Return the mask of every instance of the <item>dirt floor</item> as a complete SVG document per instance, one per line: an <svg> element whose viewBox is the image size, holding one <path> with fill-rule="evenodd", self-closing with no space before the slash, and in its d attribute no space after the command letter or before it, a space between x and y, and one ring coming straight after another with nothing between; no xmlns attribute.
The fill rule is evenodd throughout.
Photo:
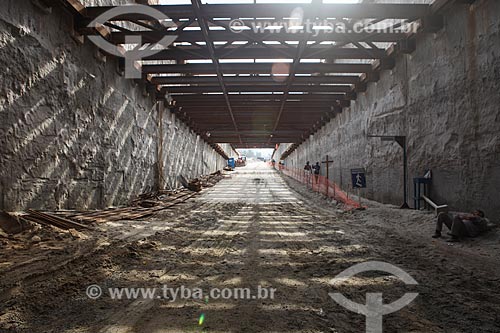
<svg viewBox="0 0 500 333"><path fill-rule="evenodd" d="M500 242L496 230L482 237L451 245L444 239L432 240L434 217L432 213L420 212L367 202L368 210L346 212L289 178L283 177L260 161L238 169L213 187L205 190L197 197L144 221L123 221L98 225L100 230L89 232L64 232L45 228L14 237L0 236L0 332L153 332L364 332L365 317L343 308L329 297L329 292L340 292L353 301L364 304L366 292L380 292L388 304L409 291L420 294L411 304L397 312L384 316L384 332L500 332ZM332 284L330 279L353 265L372 260L387 262L404 270L419 283L415 286L406 285L390 274L377 272L363 273L340 284ZM157 288L153 297L112 299L109 288ZM156 292L164 286L204 291L203 297L166 299ZM216 288L231 291L235 288L249 288L253 297L239 299L204 296ZM94 300L87 296L88 286L98 284L104 293ZM274 291L274 298L255 297L259 290Z"/></svg>

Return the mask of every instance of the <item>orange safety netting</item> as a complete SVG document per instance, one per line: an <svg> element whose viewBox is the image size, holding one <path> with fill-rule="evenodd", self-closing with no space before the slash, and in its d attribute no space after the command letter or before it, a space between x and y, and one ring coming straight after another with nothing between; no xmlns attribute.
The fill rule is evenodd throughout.
<svg viewBox="0 0 500 333"><path fill-rule="evenodd" d="M359 202L354 200L334 182L328 179L324 176L314 174L305 170L286 167L282 165L278 165L278 169L284 174L306 185L314 191L321 193L345 204L348 209L357 209L362 208ZM272 167L272 163L268 163Z"/></svg>

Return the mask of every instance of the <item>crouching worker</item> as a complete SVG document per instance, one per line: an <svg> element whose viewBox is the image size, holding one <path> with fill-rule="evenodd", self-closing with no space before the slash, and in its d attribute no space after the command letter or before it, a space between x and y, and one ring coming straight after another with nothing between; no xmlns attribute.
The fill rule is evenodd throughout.
<svg viewBox="0 0 500 333"><path fill-rule="evenodd" d="M448 234L452 237L447 241L456 242L465 237L475 237L484 232L489 230L488 221L484 216L484 212L480 210L476 210L469 214L461 214L453 215L443 212L438 215L435 234L431 237L436 238L441 237L441 234L444 223L450 230Z"/></svg>

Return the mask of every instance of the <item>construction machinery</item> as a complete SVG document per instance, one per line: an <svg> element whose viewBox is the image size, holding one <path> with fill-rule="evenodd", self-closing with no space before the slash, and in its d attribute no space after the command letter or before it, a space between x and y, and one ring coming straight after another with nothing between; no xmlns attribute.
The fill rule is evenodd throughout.
<svg viewBox="0 0 500 333"><path fill-rule="evenodd" d="M241 156L240 155L236 161L236 167L242 167L246 165L246 156L242 155Z"/></svg>

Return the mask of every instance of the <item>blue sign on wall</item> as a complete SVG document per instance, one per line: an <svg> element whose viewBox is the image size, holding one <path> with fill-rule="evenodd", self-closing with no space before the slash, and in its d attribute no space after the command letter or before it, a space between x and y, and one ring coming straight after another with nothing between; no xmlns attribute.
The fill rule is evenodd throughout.
<svg viewBox="0 0 500 333"><path fill-rule="evenodd" d="M363 168L357 168L355 169L351 169L351 174L352 184L353 188L366 188L366 182L365 169Z"/></svg>
<svg viewBox="0 0 500 333"><path fill-rule="evenodd" d="M232 168L235 168L235 159L233 158L229 158L228 161L228 166Z"/></svg>

